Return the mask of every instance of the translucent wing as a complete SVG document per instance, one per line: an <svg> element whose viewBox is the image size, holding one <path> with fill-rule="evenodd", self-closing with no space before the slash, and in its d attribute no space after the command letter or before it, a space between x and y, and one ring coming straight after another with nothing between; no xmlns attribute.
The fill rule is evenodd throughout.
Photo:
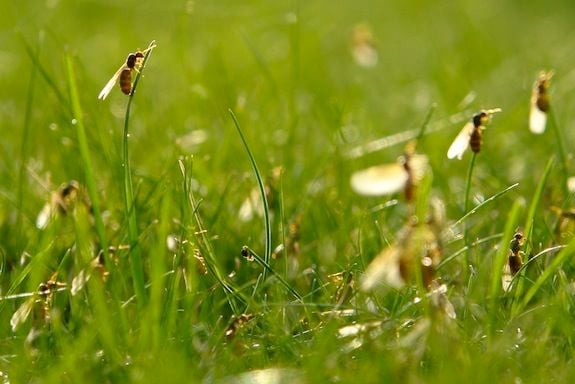
<svg viewBox="0 0 575 384"><path fill-rule="evenodd" d="M106 98L117 82L119 77L121 73L124 68L124 65L122 65L111 78L103 88L99 95L98 94L98 99L103 100Z"/></svg>
<svg viewBox="0 0 575 384"><path fill-rule="evenodd" d="M400 259L402 251L400 246L393 245L383 251L370 263L361 279L361 289L364 291L370 291L380 285L387 285L394 288L399 289L403 287L405 283L401 275L400 266Z"/></svg>
<svg viewBox="0 0 575 384"><path fill-rule="evenodd" d="M405 185L408 178L408 174L401 164L390 164L371 167L364 170L358 171L352 174L350 181L352 189L357 193L361 195L372 196L378 196L392 194L401 190Z"/></svg>
<svg viewBox="0 0 575 384"><path fill-rule="evenodd" d="M510 269L509 264L510 263L506 262L503 267L503 269L501 277L502 281L502 285L504 292L508 292L511 288L511 285L513 280L513 276Z"/></svg>
<svg viewBox="0 0 575 384"><path fill-rule="evenodd" d="M71 286L71 295L74 296L83 289L86 283L90 280L91 276L90 272L83 269L73 278Z"/></svg>
<svg viewBox="0 0 575 384"><path fill-rule="evenodd" d="M569 192L575 193L575 177L572 176L567 179L567 187Z"/></svg>
<svg viewBox="0 0 575 384"><path fill-rule="evenodd" d="M32 297L24 302L14 313L11 318L10 323L12 331L16 331L20 324L24 323L29 317L35 303L35 297Z"/></svg>
<svg viewBox="0 0 575 384"><path fill-rule="evenodd" d="M36 219L36 227L39 229L45 229L48 225L52 217L53 213L52 205L49 201L48 204L47 202L39 213Z"/></svg>
<svg viewBox="0 0 575 384"><path fill-rule="evenodd" d="M471 133L473 132L474 126L472 122L468 122L457 136L449 148L447 154L448 159L452 159L456 157L460 160L469 146L469 142Z"/></svg>
<svg viewBox="0 0 575 384"><path fill-rule="evenodd" d="M260 193L258 189L254 188L250 193L250 194L243 202L239 210L238 215L241 221L246 222L252 220L255 214L259 217L263 217L264 213L264 208L260 197Z"/></svg>
<svg viewBox="0 0 575 384"><path fill-rule="evenodd" d="M425 174L429 168L428 166L429 162L427 156L420 154L414 154L409 157L409 166L411 170L413 181L416 184L421 181Z"/></svg>
<svg viewBox="0 0 575 384"><path fill-rule="evenodd" d="M541 134L545 131L547 119L547 114L539 109L536 102L536 94L535 99L531 101L531 106L529 120L529 127L532 133Z"/></svg>

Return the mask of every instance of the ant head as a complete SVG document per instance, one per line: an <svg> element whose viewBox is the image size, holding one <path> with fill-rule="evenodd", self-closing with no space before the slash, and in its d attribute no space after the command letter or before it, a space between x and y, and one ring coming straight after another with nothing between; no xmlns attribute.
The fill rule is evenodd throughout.
<svg viewBox="0 0 575 384"><path fill-rule="evenodd" d="M126 61L126 66L130 68L134 68L136 64L138 57L138 53L130 53L127 58ZM144 56L139 56L141 57L143 57Z"/></svg>

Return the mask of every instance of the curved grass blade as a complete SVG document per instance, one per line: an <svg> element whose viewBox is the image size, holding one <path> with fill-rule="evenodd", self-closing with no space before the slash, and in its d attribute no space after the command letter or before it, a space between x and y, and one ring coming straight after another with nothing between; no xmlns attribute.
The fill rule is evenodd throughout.
<svg viewBox="0 0 575 384"><path fill-rule="evenodd" d="M235 115L230 108L229 112L246 150L247 153L250 159L251 164L256 177L261 197L264 210L265 238L265 252L263 261L269 266L272 250L272 237L268 203L265 191L265 186L260 172L254 157L249 147L241 129L238 121ZM264 268L263 273L263 279L265 282L267 268Z"/></svg>
<svg viewBox="0 0 575 384"><path fill-rule="evenodd" d="M123 135L123 156L124 192L125 208L128 221L128 233L130 245L130 261L132 272L133 285L138 304L141 306L145 304L146 300L146 296L143 265L138 244L139 232L138 234L136 211L134 205L134 196L129 157L129 148L128 144L129 134L129 126L131 107L138 84L144 70L147 62L153 50L148 48L145 54L140 68L137 72L131 92L128 98L125 115ZM149 48L156 45L154 40L149 44Z"/></svg>
<svg viewBox="0 0 575 384"><path fill-rule="evenodd" d="M247 246L242 247L242 254L246 254L250 257L253 257L264 269L268 271L279 280L282 285L294 296L303 304L303 297L279 274L260 256Z"/></svg>
<svg viewBox="0 0 575 384"><path fill-rule="evenodd" d="M527 238L531 238L535 214L542 197L543 191L550 173L555 163L555 158L551 157L547 163L542 176L538 184L529 208L524 228L524 233ZM520 278L517 283L517 287L515 291L514 300L512 308L512 314L513 316L518 313L519 298L523 293L524 278ZM526 249L524 253L529 254L530 252L529 241ZM525 268L520 273L520 277L524 277L525 273Z"/></svg>
<svg viewBox="0 0 575 384"><path fill-rule="evenodd" d="M518 313L529 304L529 303L537 293L545 282L554 275L564 262L575 254L575 237L567 245L553 260L550 264L536 280L527 292L520 304L516 305L514 313Z"/></svg>
<svg viewBox="0 0 575 384"><path fill-rule="evenodd" d="M249 301L233 286L226 282L225 275L220 269L216 262L215 253L211 242L204 227L202 220L198 212L199 203L195 199L193 192L190 187L191 185L191 165L187 166L183 159L179 159L179 165L183 180L183 190L191 210L191 214L194 218L197 226L196 231L198 239L201 243L206 251L203 255L205 259L207 268L209 272L216 280L223 290L225 294L232 311L236 314L242 313L234 299L236 298L245 304Z"/></svg>
<svg viewBox="0 0 575 384"><path fill-rule="evenodd" d="M507 256L509 252L509 243L516 229L519 215L524 204L523 199L519 199L514 202L508 215L502 239L498 250L494 258L493 269L491 275L491 281L488 295L490 304L489 317L489 335L491 336L493 331L495 328L495 324L497 311L496 304L501 291L501 279L503 267L506 262Z"/></svg>
<svg viewBox="0 0 575 384"><path fill-rule="evenodd" d="M83 114L80 102L72 58L67 53L66 60L72 108L75 120L76 131L80 153L83 162L87 188L89 196L91 200L93 215L95 219L96 230L98 234L100 245L104 251L106 259L108 265L113 265L108 253L108 241L106 235L104 223L102 217L95 176L90 155L88 142L83 121Z"/></svg>
<svg viewBox="0 0 575 384"><path fill-rule="evenodd" d="M477 211L509 191L519 186L519 183L515 183L485 200L465 214L458 220L454 223L453 222L452 227L454 227L466 220L469 217L477 212Z"/></svg>

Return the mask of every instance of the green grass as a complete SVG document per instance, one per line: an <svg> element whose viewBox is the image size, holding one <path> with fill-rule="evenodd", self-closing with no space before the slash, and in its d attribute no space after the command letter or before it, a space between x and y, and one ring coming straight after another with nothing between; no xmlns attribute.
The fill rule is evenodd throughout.
<svg viewBox="0 0 575 384"><path fill-rule="evenodd" d="M575 47L571 37L575 8L570 1L534 2L461 1L440 3L412 1L380 2L266 1L40 2L12 0L0 6L0 120L3 130L0 164L0 382L229 382L263 369L290 382L571 382L575 377L574 227L569 221L558 233L558 218L550 207L572 208L574 202L565 180L573 174ZM359 291L361 277L370 261L394 240L412 214L423 220L431 197L441 199L446 207L442 262L437 271L458 317L451 321L432 304L437 298L425 295L422 279L414 279L402 290ZM413 208L401 195L373 198L355 195L348 184L351 173L368 166L392 162L402 154L405 140L418 137L418 152L427 154L434 175L425 179ZM446 159L447 148L472 114L484 108L502 108L485 129L482 149L470 167L471 151L460 161ZM552 112L545 134L534 137L526 127L531 87L540 69L554 69L551 91ZM116 87L104 102L96 98L101 88L132 51L146 48L153 39L157 45L138 75L137 93L128 98ZM55 190L74 179L82 186L66 214L56 214L45 229L36 228L36 218ZM511 292L503 292L499 278L515 230L524 231L527 264L515 277ZM353 29L359 22L369 26L379 61L370 69L355 64L351 52ZM246 221L240 220L239 209L252 192L265 211ZM10 323L16 310L37 300L31 313L13 330ZM36 291L53 277L63 286L47 298ZM92 276L76 295L70 291L81 273ZM101 250L107 274L93 261Z"/></svg>

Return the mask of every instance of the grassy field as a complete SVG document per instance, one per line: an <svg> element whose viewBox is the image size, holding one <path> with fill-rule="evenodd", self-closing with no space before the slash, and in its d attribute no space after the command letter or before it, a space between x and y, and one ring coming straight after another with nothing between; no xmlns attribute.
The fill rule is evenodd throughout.
<svg viewBox="0 0 575 384"><path fill-rule="evenodd" d="M0 383L157 382L299 382L572 382L575 378L575 249L572 193L567 190L567 178L575 174L573 155L575 135L575 7L571 1L528 2L472 1L262 1L7 1L0 5L0 121L3 131L0 171ZM430 200L445 204L446 221L433 227L442 261L435 266L437 282L445 285L446 293L428 292L420 273L413 273L402 288L361 289L368 264L383 250L396 249L416 269L429 244L406 233L426 230ZM421 132L416 151L428 156L430 168L411 203L399 192L389 196L367 197L354 193L349 183L352 173L370 166L395 162L408 140ZM450 161L445 157L450 144L475 112L490 108L502 108L485 127L481 152ZM528 124L532 86L540 70L552 70L550 119L543 135L531 134ZM157 46L146 54L144 67L132 73L136 92L129 98L116 86L104 101L97 94L130 53L144 49L154 40ZM525 235L521 250L525 264L506 293L501 286L501 273L517 230Z"/></svg>

